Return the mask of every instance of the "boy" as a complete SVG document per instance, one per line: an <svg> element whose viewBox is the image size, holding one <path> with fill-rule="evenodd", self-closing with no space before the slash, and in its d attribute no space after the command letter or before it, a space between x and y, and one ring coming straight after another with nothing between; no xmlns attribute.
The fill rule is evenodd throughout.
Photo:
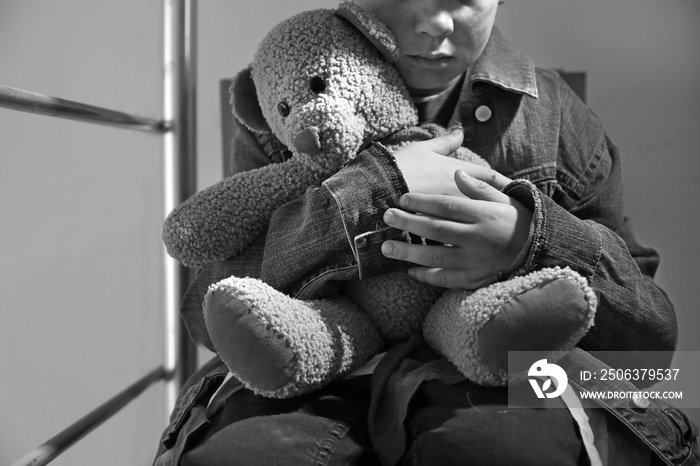
<svg viewBox="0 0 700 466"><path fill-rule="evenodd" d="M275 212L266 237L234 259L204 269L192 286L183 305L183 317L193 337L201 344L210 344L201 317L201 300L208 285L228 275L256 276L288 294L303 299L307 291L333 293L340 281L400 268L402 262L411 263L410 273L417 279L441 286L469 289L546 266L570 266L589 279L600 300L595 326L579 344L583 350L674 350L677 328L671 303L651 279L659 262L656 253L637 244L622 211L619 157L597 120L554 73L537 69L510 46L493 26L499 0L357 0L358 4L384 21L396 36L402 54L395 65L414 97L422 120L464 127L444 138L413 144L393 154L373 145L323 185ZM573 409L508 409L505 390L451 382L449 369L439 365L442 359L417 339L391 349L372 375L343 379L309 395L286 400L262 399L228 382L217 392L228 371L219 360L213 360L192 377L165 433L156 464L421 464L588 464L602 459L619 464L642 464L652 459L650 445L669 462L692 456L696 450L694 435L682 417L669 420L661 410L650 410L644 419L632 410L615 411L617 419L599 410L590 423L572 417ZM248 169L268 164L282 148L269 141L264 145L241 127L234 141L235 168ZM453 246L413 245L384 240L385 224ZM486 170L443 156L461 144L487 159L496 171ZM608 457L621 451L591 441L590 424L624 446L625 459ZM679 440L653 436L654 430L675 424ZM600 363L581 351L581 367L593 368ZM311 212L310 221L299 225L300 212ZM309 234L307 228L327 234ZM618 419L634 428L624 429Z"/></svg>

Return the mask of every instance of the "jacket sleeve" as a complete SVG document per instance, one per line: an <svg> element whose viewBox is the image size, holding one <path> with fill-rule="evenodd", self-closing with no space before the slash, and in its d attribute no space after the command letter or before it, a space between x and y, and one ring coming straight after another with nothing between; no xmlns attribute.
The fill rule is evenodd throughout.
<svg viewBox="0 0 700 466"><path fill-rule="evenodd" d="M630 219L624 216L620 157L617 149L610 141L597 120L589 117L590 113L577 107L580 103L571 102L571 105L564 105L560 151L568 153L579 151L583 160L580 183L586 185L580 189L580 196L574 196L559 187L550 199L528 182L519 180L506 187L505 192L529 206L534 212L534 229L527 258L516 274L521 274L535 268L555 266L568 266L587 277L598 298L599 303L594 326L579 344L584 350L629 351L674 351L677 338L677 326L674 309L666 294L653 281L659 262L659 255L652 249L641 246L636 240Z"/></svg>
<svg viewBox="0 0 700 466"><path fill-rule="evenodd" d="M269 226L262 269L262 279L274 287L298 297L319 297L335 292L341 281L394 271L406 265L387 259L380 253L380 246L387 239L407 238L405 234L384 224L381 217L388 208L398 206L399 197L407 191L407 186L391 154L381 144L373 144L318 187L308 189L302 197L277 209L273 215Z"/></svg>

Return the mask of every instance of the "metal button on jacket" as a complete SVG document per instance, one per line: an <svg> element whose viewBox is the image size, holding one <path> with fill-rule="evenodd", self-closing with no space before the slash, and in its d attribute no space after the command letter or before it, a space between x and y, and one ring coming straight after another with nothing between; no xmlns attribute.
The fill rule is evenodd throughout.
<svg viewBox="0 0 700 466"><path fill-rule="evenodd" d="M632 399L633 404L637 407L640 408L644 409L648 407L650 403L649 403L648 399L645 398L639 395L634 395Z"/></svg>
<svg viewBox="0 0 700 466"><path fill-rule="evenodd" d="M475 114L476 119L480 122L484 122L488 121L491 117L492 116L492 112L490 108L489 107L485 105L481 105L476 109Z"/></svg>

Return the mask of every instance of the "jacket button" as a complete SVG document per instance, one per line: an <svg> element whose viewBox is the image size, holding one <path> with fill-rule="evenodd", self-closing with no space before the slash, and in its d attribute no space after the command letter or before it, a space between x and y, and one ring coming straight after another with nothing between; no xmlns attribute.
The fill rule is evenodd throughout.
<svg viewBox="0 0 700 466"><path fill-rule="evenodd" d="M634 394L636 395L633 395L632 401L635 406L639 408L644 409L648 407L650 403L649 403L648 399L645 398L639 395Z"/></svg>
<svg viewBox="0 0 700 466"><path fill-rule="evenodd" d="M492 116L492 112L490 108L486 105L482 105L477 108L475 112L475 116L478 121L483 123L484 122L488 121L491 117Z"/></svg>

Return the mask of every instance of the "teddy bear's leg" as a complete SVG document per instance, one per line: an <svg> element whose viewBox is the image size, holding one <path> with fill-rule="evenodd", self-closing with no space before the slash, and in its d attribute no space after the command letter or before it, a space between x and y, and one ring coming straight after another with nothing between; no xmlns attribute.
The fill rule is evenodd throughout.
<svg viewBox="0 0 700 466"><path fill-rule="evenodd" d="M483 288L471 293L459 290L448 290L435 304L426 318L423 329L426 340L435 349L444 355L470 380L483 385L505 385L511 379L523 376L526 368L508 373L508 351L544 351L553 354L571 349L592 325L597 304L596 297L584 278L571 269L555 267L542 270Z"/></svg>
<svg viewBox="0 0 700 466"><path fill-rule="evenodd" d="M340 296L336 298L310 301L297 300L279 292L263 282L255 279L230 277L211 286L205 296L204 315L208 331L217 352L235 376L256 393L267 397L286 398L313 390L358 367L382 349L383 340L367 316L348 299Z"/></svg>

